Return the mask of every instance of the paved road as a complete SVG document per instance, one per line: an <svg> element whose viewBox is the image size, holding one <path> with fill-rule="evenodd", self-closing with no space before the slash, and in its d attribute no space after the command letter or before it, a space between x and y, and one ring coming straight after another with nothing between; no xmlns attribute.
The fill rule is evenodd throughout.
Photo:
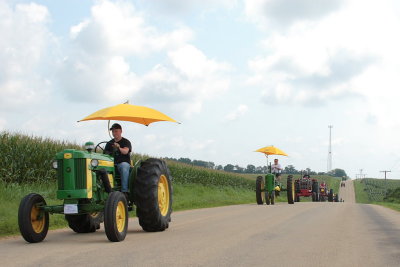
<svg viewBox="0 0 400 267"><path fill-rule="evenodd" d="M179 212L173 213L173 221L167 231L159 233L146 233L142 231L136 219L130 219L129 232L124 242L112 243L108 241L103 230L90 234L76 234L66 229L49 232L44 242L36 244L27 244L22 238L17 237L0 241L0 252L1 266L216 266L250 266L254 265L275 266L400 266L400 213L379 206L355 204L351 180L340 194L345 199L345 203L321 203L303 202L290 205L283 203L273 206L260 206L253 204Z"/></svg>

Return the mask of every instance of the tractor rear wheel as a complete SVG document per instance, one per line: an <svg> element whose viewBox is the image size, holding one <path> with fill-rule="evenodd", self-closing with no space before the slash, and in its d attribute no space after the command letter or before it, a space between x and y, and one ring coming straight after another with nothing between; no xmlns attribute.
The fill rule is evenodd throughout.
<svg viewBox="0 0 400 267"><path fill-rule="evenodd" d="M41 205L47 205L44 199L40 194L31 193L23 198L20 203L18 214L18 219L19 229L23 237L26 241L31 243L35 243L43 241L47 234L49 226L49 214L40 208Z"/></svg>
<svg viewBox="0 0 400 267"><path fill-rule="evenodd" d="M124 194L118 191L115 191L110 193L105 205L104 218L104 228L108 239L113 242L119 242L124 240L126 236L128 224L128 213L127 202L126 198Z"/></svg>
<svg viewBox="0 0 400 267"><path fill-rule="evenodd" d="M169 227L169 222L171 221L172 205L172 194L173 190L171 178L169 170L165 162L158 159L150 158L140 164L142 165L138 169L137 176L134 180L134 201L137 207L137 216L142 229L149 232L163 231Z"/></svg>
<svg viewBox="0 0 400 267"><path fill-rule="evenodd" d="M294 204L295 192L294 184L293 180L293 176L291 175L289 175L287 179L287 196L288 204Z"/></svg>
<svg viewBox="0 0 400 267"><path fill-rule="evenodd" d="M339 202L339 196L337 193L334 199L334 202Z"/></svg>
<svg viewBox="0 0 400 267"><path fill-rule="evenodd" d="M103 222L104 214L103 212L96 212L94 213L89 214L73 215L65 215L65 219L67 220L69 226L74 232L79 233L87 233L94 232L98 229L100 228L100 224Z"/></svg>
<svg viewBox="0 0 400 267"><path fill-rule="evenodd" d="M262 176L258 176L256 180L256 201L258 205L263 205L264 203L264 198L267 199L263 192L265 184L264 183L264 177Z"/></svg>

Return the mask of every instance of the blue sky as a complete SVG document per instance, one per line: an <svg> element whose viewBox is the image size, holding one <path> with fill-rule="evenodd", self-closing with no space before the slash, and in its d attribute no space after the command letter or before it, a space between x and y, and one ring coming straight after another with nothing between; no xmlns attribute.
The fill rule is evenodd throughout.
<svg viewBox="0 0 400 267"><path fill-rule="evenodd" d="M288 153L289 157L279 157L283 166L291 164L298 169L310 168L317 171L327 171L329 125L333 125L332 134L333 168L343 168L352 178L361 168L370 177L384 177L380 170L391 170L389 178L400 178L400 108L398 104L400 95L400 34L400 2L393 0L376 1L342 0L273 0L113 1L36 1L0 0L0 130L4 130L83 143L88 140L99 142L108 139L107 122L98 121L77 123L78 120L99 109L125 102L155 108L178 120L181 124L159 123L146 127L123 122L123 135L132 141L135 152L164 157L184 157L210 161L224 165L231 163L246 167L248 163L258 166L266 164L263 155L252 151L264 146L275 145Z"/></svg>

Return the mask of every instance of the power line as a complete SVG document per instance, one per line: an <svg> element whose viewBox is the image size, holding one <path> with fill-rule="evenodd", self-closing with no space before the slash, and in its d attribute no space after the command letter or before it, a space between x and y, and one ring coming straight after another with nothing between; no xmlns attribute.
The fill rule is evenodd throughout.
<svg viewBox="0 0 400 267"><path fill-rule="evenodd" d="M356 180L357 178L362 179L366 177L366 174L363 174L363 169L360 169L360 173L358 174L356 174Z"/></svg>

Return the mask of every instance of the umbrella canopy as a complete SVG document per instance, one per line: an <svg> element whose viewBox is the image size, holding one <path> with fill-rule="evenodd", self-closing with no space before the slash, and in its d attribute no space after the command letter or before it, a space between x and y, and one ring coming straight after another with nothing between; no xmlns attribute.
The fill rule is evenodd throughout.
<svg viewBox="0 0 400 267"><path fill-rule="evenodd" d="M147 126L153 122L164 121L179 122L160 112L154 109L142 106L133 105L129 104L120 104L115 106L110 107L99 110L88 116L84 118L79 121L98 120L110 120L127 121L139 123Z"/></svg>
<svg viewBox="0 0 400 267"><path fill-rule="evenodd" d="M280 150L280 149L273 146L266 146L268 147L264 147L257 150L254 152L259 152L263 153L268 156L269 155L279 155L288 156L284 151Z"/></svg>

